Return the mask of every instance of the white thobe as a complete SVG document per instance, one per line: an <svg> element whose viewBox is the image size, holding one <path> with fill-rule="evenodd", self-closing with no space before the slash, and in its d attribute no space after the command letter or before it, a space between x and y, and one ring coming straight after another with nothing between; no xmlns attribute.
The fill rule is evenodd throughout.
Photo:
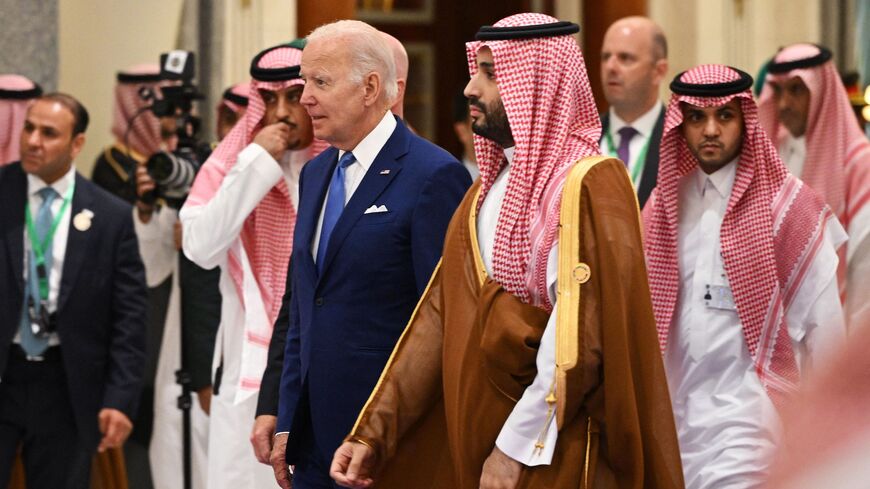
<svg viewBox="0 0 870 489"><path fill-rule="evenodd" d="M778 441L778 415L756 373L733 300L709 300L719 291L730 289L721 254L720 229L735 178L736 163L732 162L709 176L697 168L680 181L678 238L680 279L680 293L665 356L665 365L673 406L687 489L755 488L762 484L769 464L768 457ZM831 221L825 240L785 315L797 361L803 373L814 360L827 356L843 336L845 330L836 277L837 257L834 246L845 237L841 227Z"/></svg>
<svg viewBox="0 0 870 489"><path fill-rule="evenodd" d="M556 281L558 269L558 258L557 247L553 247L548 257L547 266L547 281L549 298L554 307L544 331L536 358L537 375L531 384L527 387L506 421L496 440L496 444L500 450L513 459L527 466L547 465L551 462L558 434L554 417L548 419L549 406L545 400L552 386L555 374L555 313ZM515 148L506 148L505 153L509 163L497 178L482 202L477 221L477 232L481 255L487 272L491 277L493 269L493 253L497 223L509 179L510 167ZM542 449L535 449L542 432L544 432Z"/></svg>
<svg viewBox="0 0 870 489"><path fill-rule="evenodd" d="M846 299L844 306L847 324L851 327L861 327L870 326L870 303L867 299L866 294L870 289L870 205L864 205L859 211L852 216L848 224L849 244L847 250L846 262L848 267L846 286ZM793 175L800 176L805 164L806 154L806 140L804 136L795 138L788 134L778 149L780 156Z"/></svg>
<svg viewBox="0 0 870 489"><path fill-rule="evenodd" d="M208 489L239 489L271 487L275 484L272 468L256 461L249 439L257 403L257 390L240 390L239 381L243 363L254 362L265 366L267 350L252 352L247 349L244 333L246 321L268 321L261 294L239 236L244 222L269 191L284 177L295 206L298 198L298 177L307 156L306 150L288 153L280 164L259 145L252 143L239 153L236 163L224 178L219 189L209 202L201 206L185 206L180 213L183 229L183 250L190 259L203 268L222 267L219 286L222 298L221 319L216 341L214 367L223 364L219 394L212 398L209 432ZM232 250L240 258L243 274L242 291L246 308L243 307L227 268L228 251Z"/></svg>

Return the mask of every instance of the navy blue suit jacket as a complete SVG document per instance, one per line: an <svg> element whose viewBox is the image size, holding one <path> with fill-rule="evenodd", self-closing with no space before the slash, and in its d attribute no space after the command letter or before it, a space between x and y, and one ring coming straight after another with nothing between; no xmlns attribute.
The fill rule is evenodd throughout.
<svg viewBox="0 0 870 489"><path fill-rule="evenodd" d="M299 206L294 235L289 322L279 400L278 431L290 431L287 460L295 464L294 433L313 433L324 459L328 460L350 430L379 377L441 255L448 222L471 183L468 172L451 154L410 132L397 117L397 126L348 202L331 235L326 252L322 275L318 276L311 248L322 206L338 157L338 149L330 148L305 165L299 181ZM371 205L385 206L389 212L364 214Z"/></svg>
<svg viewBox="0 0 870 489"><path fill-rule="evenodd" d="M134 419L141 391L145 357L145 319L147 312L147 290L143 266L133 225L131 206L76 174L74 194L69 209L70 225L57 305L57 329L68 388L77 426L84 443L95 447L100 438L97 415L101 408L115 408ZM17 162L0 169L0 292L0 380L7 364L10 345L20 325L25 285L23 276L25 209L27 194L26 174ZM93 218L89 229L81 231L72 226L73 217L84 209L92 210Z"/></svg>

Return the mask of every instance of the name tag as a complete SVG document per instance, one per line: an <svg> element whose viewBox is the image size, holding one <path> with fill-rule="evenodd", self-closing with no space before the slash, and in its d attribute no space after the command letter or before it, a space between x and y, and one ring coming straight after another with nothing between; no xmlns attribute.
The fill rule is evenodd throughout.
<svg viewBox="0 0 870 489"><path fill-rule="evenodd" d="M736 311L736 306L730 286L722 285L707 285L704 300L705 304L708 308L721 310Z"/></svg>

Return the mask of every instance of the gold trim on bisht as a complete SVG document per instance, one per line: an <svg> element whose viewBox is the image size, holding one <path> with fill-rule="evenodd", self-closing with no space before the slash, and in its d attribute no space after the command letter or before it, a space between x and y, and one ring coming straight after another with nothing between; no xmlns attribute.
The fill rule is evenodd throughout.
<svg viewBox="0 0 870 489"><path fill-rule="evenodd" d="M478 201L480 197L480 187L478 187L473 199L469 216L468 228L469 232L474 260L474 268L479 281L481 288L485 282L487 275L486 269L482 257L477 234L477 229Z"/></svg>

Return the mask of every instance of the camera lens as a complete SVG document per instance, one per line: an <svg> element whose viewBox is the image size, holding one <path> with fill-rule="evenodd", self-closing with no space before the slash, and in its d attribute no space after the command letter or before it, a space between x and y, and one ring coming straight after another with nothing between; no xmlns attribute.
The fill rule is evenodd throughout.
<svg viewBox="0 0 870 489"><path fill-rule="evenodd" d="M169 153L160 152L151 156L147 163L147 171L157 183L165 183L172 175L175 168L174 156Z"/></svg>

